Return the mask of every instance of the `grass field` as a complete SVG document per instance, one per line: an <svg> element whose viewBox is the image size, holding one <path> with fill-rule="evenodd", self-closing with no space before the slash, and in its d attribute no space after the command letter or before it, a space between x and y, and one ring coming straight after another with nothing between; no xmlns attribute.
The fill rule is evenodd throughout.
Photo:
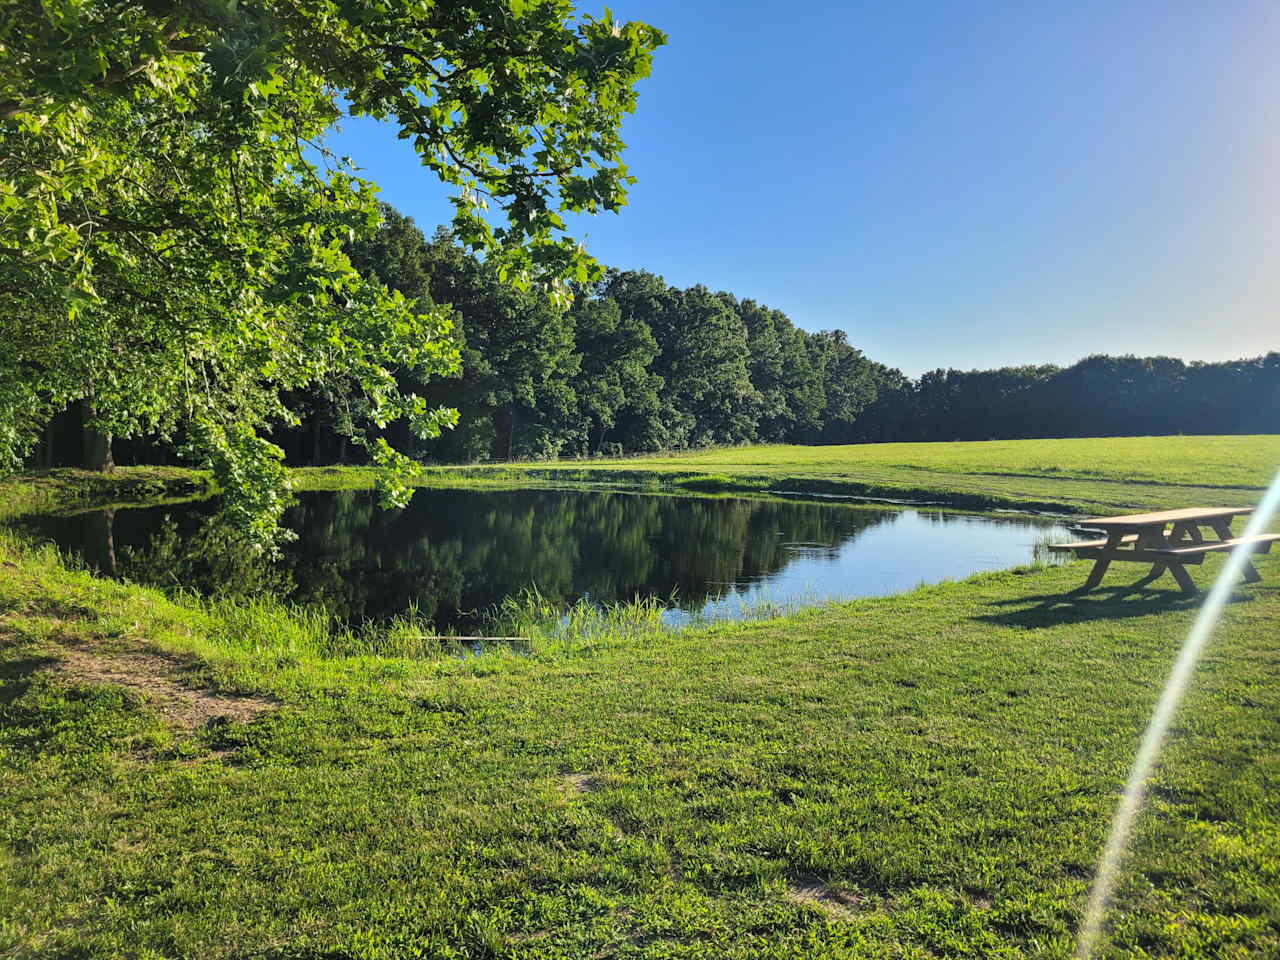
<svg viewBox="0 0 1280 960"><path fill-rule="evenodd" d="M1280 436L1175 437L1027 440L947 443L895 443L836 446L765 446L726 448L656 459L636 458L624 462L635 468L675 466L710 471L777 473L783 471L815 476L854 476L860 471L917 471L944 476L966 475L1098 480L1144 484L1228 487L1254 487L1280 464Z"/></svg>
<svg viewBox="0 0 1280 960"><path fill-rule="evenodd" d="M578 639L534 640L530 654L376 656L337 641L319 621L261 604L249 607L173 599L68 569L56 555L0 534L0 956L279 958L520 957L1069 957L1089 878L1138 737L1196 608L1166 579L1141 592L1062 596L1085 577L1083 564L1012 571L755 622L671 633L625 622ZM1258 559L1263 583L1240 588L1179 715L1121 882L1108 955L1188 958L1280 956L1280 555ZM1123 509L1160 505L1166 489L1200 491L1180 504L1256 501L1278 438L1219 439L1188 446L1189 461L1162 467L1155 441L1118 441L1123 454L1071 442L1035 476L1008 478L1052 502L1098 505L1098 484L1121 483L1120 469L1142 470ZM825 476L856 484L868 470L934 472L958 489L1038 456L1019 446L987 463L967 444L923 451L924 464L894 464L904 448L819 448L807 463L775 447L618 464L664 476ZM1099 458L1118 464L1106 478L1082 475ZM1214 557L1193 575L1205 585L1223 562ZM1114 588L1136 575L1119 569L1103 583ZM881 458L873 468L853 456L871 449Z"/></svg>
<svg viewBox="0 0 1280 960"><path fill-rule="evenodd" d="M674 484L709 490L789 490L945 501L965 507L1031 507L1077 513L1109 513L1139 505L1154 508L1207 503L1232 505L1255 503L1280 467L1280 436L1262 436L1117 438L832 446L767 446L724 448L665 456L468 467L446 467L428 471L427 483L486 482L562 482L637 485ZM302 488L373 484L370 471L337 468L294 471Z"/></svg>
<svg viewBox="0 0 1280 960"><path fill-rule="evenodd" d="M722 448L661 456L425 468L421 482L426 485L599 485L749 493L776 490L942 501L958 506L1048 509L1080 514L1098 514L1139 507L1159 508L1192 504L1254 504L1280 467L1280 436L1118 438L831 446L765 446ZM212 490L209 473L180 468L120 468L111 476L67 469L0 483L0 520L34 510L86 508L147 498L205 496ZM374 471L361 467L296 468L291 472L298 490L373 487Z"/></svg>

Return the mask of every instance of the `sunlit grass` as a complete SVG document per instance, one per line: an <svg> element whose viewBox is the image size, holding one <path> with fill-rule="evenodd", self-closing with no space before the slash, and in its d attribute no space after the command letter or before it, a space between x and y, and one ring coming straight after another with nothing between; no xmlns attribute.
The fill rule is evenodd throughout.
<svg viewBox="0 0 1280 960"><path fill-rule="evenodd" d="M1094 860L1136 739L1195 607L1175 592L1060 600L1085 575L1081 564L1016 570L756 621L667 630L657 604L578 605L566 612L532 594L495 609L495 623L529 638L528 650L421 656L412 617L376 640L267 603L218 605L98 579L8 538L0 545L0 807L0 950L22 955L337 956L579 957L625 948L633 956L1068 956ZM1122 884L1114 956L1268 956L1280 946L1280 696L1270 679L1279 673L1280 561L1260 559L1264 583L1240 589L1180 720ZM118 688L71 683L56 666L67 650L163 653L175 682L233 693L277 696L280 704L248 724L214 723L187 734L164 728L145 700ZM1194 575L1206 584L1219 565L1216 557Z"/></svg>
<svg viewBox="0 0 1280 960"><path fill-rule="evenodd" d="M1249 505L1256 502L1280 459L1280 436L1265 435L1070 439L828 446L743 446L656 456L428 468L420 482L426 485L498 486L564 484L679 491L762 494L773 491L942 502L956 507L1030 509L1097 515L1130 509L1206 505ZM373 473L365 468L320 468L293 471L300 490L373 486Z"/></svg>
<svg viewBox="0 0 1280 960"><path fill-rule="evenodd" d="M669 629L663 619L666 607L661 600L651 597L637 597L632 600L599 604L585 597L569 605L546 598L534 587L496 603L484 616L488 634L496 637L521 638L527 643L529 652L544 656L554 656L598 647L640 643L654 638Z"/></svg>
<svg viewBox="0 0 1280 960"><path fill-rule="evenodd" d="M62 468L0 479L0 523L31 513L51 510L68 511L103 507L119 503L162 502L210 495L213 488L210 472L178 467L118 467L110 474L67 468Z"/></svg>
<svg viewBox="0 0 1280 960"><path fill-rule="evenodd" d="M13 956L454 958L699 957L1069 957L1092 873L1133 749L1198 603L1171 589L1119 594L1132 570L1114 569L1095 595L1067 598L1087 572L1085 563L1028 567L797 612L763 600L753 621L668 629L656 602L561 608L532 592L493 609L490 633L522 637L521 645L470 646L436 636L413 610L385 627L339 627L321 611L181 596L99 578L67 566L55 551L0 532L0 955ZM1120 885L1111 957L1275 957L1280 945L1280 553L1257 560L1264 582L1238 589L1178 716ZM1222 482L1207 459L1138 481L1088 478L1067 454L1030 478L971 473L953 450L930 461L884 467L887 490L931 469L944 487L1095 508L1114 495L1116 509L1251 500L1249 487L1193 485ZM852 448L817 450L799 467L785 448L737 451L619 466L624 480L677 490L680 476L766 489L796 475L846 490L869 481ZM164 722L148 698L113 683L87 683L66 674L68 656L154 655L172 683L194 690L275 698L261 717L182 730ZM1216 438L1245 444L1203 455L1266 459L1277 438ZM492 471L503 483L546 482L518 467ZM1206 586L1223 562L1214 556L1192 575ZM1092 444L1100 461L1125 450ZM590 479L595 467L575 465L567 475Z"/></svg>

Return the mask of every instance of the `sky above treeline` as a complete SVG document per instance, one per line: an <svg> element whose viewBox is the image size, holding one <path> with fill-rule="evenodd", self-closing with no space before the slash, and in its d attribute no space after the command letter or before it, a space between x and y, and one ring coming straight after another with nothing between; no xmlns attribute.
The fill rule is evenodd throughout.
<svg viewBox="0 0 1280 960"><path fill-rule="evenodd" d="M869 356L914 376L937 367L981 368L1028 363L1069 363L1091 353L1165 354L1191 360L1233 359L1280 348L1280 2L1145 3L747 2L615 0L614 16L655 25L669 36L623 130L635 184L622 214L577 219L574 233L603 264L653 271L678 287L699 283L779 308L806 330L840 328ZM446 189L420 167L411 147L376 122L347 120L328 145L353 158L389 201L429 233L452 217Z"/></svg>

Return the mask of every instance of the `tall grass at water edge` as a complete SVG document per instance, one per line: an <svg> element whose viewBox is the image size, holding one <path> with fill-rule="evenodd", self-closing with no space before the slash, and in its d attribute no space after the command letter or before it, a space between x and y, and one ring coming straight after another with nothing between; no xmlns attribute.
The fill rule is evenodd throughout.
<svg viewBox="0 0 1280 960"><path fill-rule="evenodd" d="M495 603L484 615L487 632L496 637L527 638L530 653L546 654L581 650L652 638L670 629L663 618L668 606L656 597L636 597L629 601L597 603L589 598L582 598L568 605L545 597L535 586Z"/></svg>
<svg viewBox="0 0 1280 960"><path fill-rule="evenodd" d="M301 659L351 657L423 659L502 653L539 657L562 654L650 638L670 629L662 618L667 607L655 597L600 605L584 598L569 604L544 598L535 587L496 603L480 615L482 636L462 636L439 630L413 606L387 621L370 621L354 626L343 624L322 609L283 604L270 599L224 601L188 595L182 599L207 611L214 626L209 636L217 645L259 656L287 656Z"/></svg>

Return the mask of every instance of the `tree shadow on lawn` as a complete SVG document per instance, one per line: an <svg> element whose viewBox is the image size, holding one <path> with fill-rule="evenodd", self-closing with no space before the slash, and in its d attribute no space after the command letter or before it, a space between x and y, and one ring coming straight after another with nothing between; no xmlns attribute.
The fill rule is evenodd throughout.
<svg viewBox="0 0 1280 960"><path fill-rule="evenodd" d="M1035 628L1100 620L1136 618L1156 614L1195 609L1204 601L1204 593L1187 595L1176 589L1153 589L1148 587L1149 579L1145 578L1133 584L1108 588L1100 588L1088 593L1074 591L1058 594L1044 594L994 601L990 606L1014 609L977 616L973 619L999 625ZM1231 603L1248 603L1256 599L1250 594L1238 589L1230 598Z"/></svg>
<svg viewBox="0 0 1280 960"><path fill-rule="evenodd" d="M8 707L23 695L30 686L30 677L39 671L56 665L58 661L54 658L44 657L37 657L11 661L0 662L0 708Z"/></svg>

